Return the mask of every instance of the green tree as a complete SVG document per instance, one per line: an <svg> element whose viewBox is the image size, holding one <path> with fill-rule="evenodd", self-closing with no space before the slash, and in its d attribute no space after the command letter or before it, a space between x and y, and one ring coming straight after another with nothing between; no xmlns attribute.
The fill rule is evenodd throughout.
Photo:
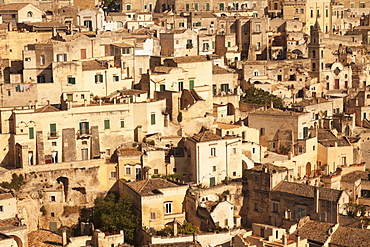
<svg viewBox="0 0 370 247"><path fill-rule="evenodd" d="M6 189L14 189L15 191L19 191L22 186L23 186L25 182L24 183L24 178L22 174L18 175L15 173L12 174L12 179L10 183L8 182L4 182L0 183L0 186Z"/></svg>
<svg viewBox="0 0 370 247"><path fill-rule="evenodd" d="M241 100L243 102L251 104L266 105L270 104L272 101L274 105L276 107L282 107L283 105L282 99L268 92L261 89L258 89L254 87L251 87L246 90L246 94L245 95Z"/></svg>
<svg viewBox="0 0 370 247"><path fill-rule="evenodd" d="M347 211L347 215L351 216L352 217L363 217L365 215L366 211L366 206L362 204L351 203L347 203L345 204L345 208Z"/></svg>
<svg viewBox="0 0 370 247"><path fill-rule="evenodd" d="M95 206L93 214L93 221L96 227L103 231L107 231L111 233L117 233L121 230L125 231L124 232L125 238L129 244L133 244L134 242L135 233L139 226L139 221L138 217L133 214L133 207L131 199L127 195L120 198L116 195L111 193L104 197L99 197L94 200Z"/></svg>

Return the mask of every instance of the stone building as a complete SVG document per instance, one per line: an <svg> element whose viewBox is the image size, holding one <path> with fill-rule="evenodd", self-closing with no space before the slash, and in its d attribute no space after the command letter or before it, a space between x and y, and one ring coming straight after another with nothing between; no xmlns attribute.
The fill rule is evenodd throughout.
<svg viewBox="0 0 370 247"><path fill-rule="evenodd" d="M185 213L183 210L183 203L188 185L176 183L172 181L159 178L153 178L135 182L125 183L121 180L118 181L119 195L128 195L132 200L134 208L134 213L141 219L143 228L159 230L163 229L168 223L171 223L175 220L182 224L185 219Z"/></svg>

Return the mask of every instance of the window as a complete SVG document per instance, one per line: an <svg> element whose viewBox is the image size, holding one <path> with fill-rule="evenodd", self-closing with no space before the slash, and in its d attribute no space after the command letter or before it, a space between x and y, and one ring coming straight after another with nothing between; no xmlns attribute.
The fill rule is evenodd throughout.
<svg viewBox="0 0 370 247"><path fill-rule="evenodd" d="M67 77L67 83L68 85L72 85L76 84L75 81L76 81L74 77Z"/></svg>
<svg viewBox="0 0 370 247"><path fill-rule="evenodd" d="M29 139L34 139L34 127L29 127Z"/></svg>
<svg viewBox="0 0 370 247"><path fill-rule="evenodd" d="M224 5L225 7L224 3L220 3L219 6L220 11L224 11Z"/></svg>
<svg viewBox="0 0 370 247"><path fill-rule="evenodd" d="M40 75L38 76L37 77L37 83L45 83L46 82L46 78L45 75Z"/></svg>
<svg viewBox="0 0 370 247"><path fill-rule="evenodd" d="M111 171L110 174L110 178L112 179L116 179L116 171Z"/></svg>
<svg viewBox="0 0 370 247"><path fill-rule="evenodd" d="M265 128L260 128L260 134L261 136L265 135Z"/></svg>
<svg viewBox="0 0 370 247"><path fill-rule="evenodd" d="M95 83L102 83L103 81L103 75L101 74L96 74L95 77Z"/></svg>
<svg viewBox="0 0 370 247"><path fill-rule="evenodd" d="M184 82L180 81L178 83L178 91L181 91L179 92L183 91L183 83Z"/></svg>
<svg viewBox="0 0 370 247"><path fill-rule="evenodd" d="M55 213L53 212L51 212L51 217L55 217Z"/></svg>
<svg viewBox="0 0 370 247"><path fill-rule="evenodd" d="M305 208L299 207L298 207L296 212L297 214L297 219L299 219L305 216L307 216L307 213Z"/></svg>
<svg viewBox="0 0 370 247"><path fill-rule="evenodd" d="M125 121L123 120L121 120L120 123L121 128L124 128L125 126Z"/></svg>
<svg viewBox="0 0 370 247"><path fill-rule="evenodd" d="M212 171L215 172L216 172L217 168L218 167L214 166L213 167Z"/></svg>
<svg viewBox="0 0 370 247"><path fill-rule="evenodd" d="M194 80L189 80L189 90L192 90L194 87Z"/></svg>
<svg viewBox="0 0 370 247"><path fill-rule="evenodd" d="M172 214L172 202L166 202L164 203L165 209L165 214Z"/></svg>
<svg viewBox="0 0 370 247"><path fill-rule="evenodd" d="M31 58L30 57L26 57L25 60L26 61L31 61Z"/></svg>
<svg viewBox="0 0 370 247"><path fill-rule="evenodd" d="M52 146L57 146L57 142L52 142Z"/></svg>
<svg viewBox="0 0 370 247"><path fill-rule="evenodd" d="M329 17L329 9L327 7L325 10L325 16L328 17Z"/></svg>
<svg viewBox="0 0 370 247"><path fill-rule="evenodd" d="M126 10L129 11L131 10L131 5L129 4L126 5Z"/></svg>
<svg viewBox="0 0 370 247"><path fill-rule="evenodd" d="M235 177L237 175L236 171L233 171L233 176Z"/></svg>
<svg viewBox="0 0 370 247"><path fill-rule="evenodd" d="M198 3L194 3L194 10L197 11L198 11Z"/></svg>
<svg viewBox="0 0 370 247"><path fill-rule="evenodd" d="M206 11L210 11L210 3L206 3Z"/></svg>
<svg viewBox="0 0 370 247"><path fill-rule="evenodd" d="M181 22L179 23L179 27L185 27L184 22ZM178 42L178 41L177 41ZM178 44L178 43L177 43Z"/></svg>
<svg viewBox="0 0 370 247"><path fill-rule="evenodd" d="M350 4L350 8L354 8L354 3L352 1Z"/></svg>
<svg viewBox="0 0 370 247"><path fill-rule="evenodd" d="M3 210L3 205L0 205L0 213L1 213L5 212Z"/></svg>
<svg viewBox="0 0 370 247"><path fill-rule="evenodd" d="M126 175L131 175L131 167L126 167L125 171Z"/></svg>
<svg viewBox="0 0 370 247"><path fill-rule="evenodd" d="M166 90L166 85L162 85L164 84L160 85L160 91L162 92Z"/></svg>
<svg viewBox="0 0 370 247"><path fill-rule="evenodd" d="M11 15L13 19L16 18L16 14L13 14Z"/></svg>
<svg viewBox="0 0 370 247"><path fill-rule="evenodd" d="M158 169L154 169L154 174L159 174L159 173Z"/></svg>
<svg viewBox="0 0 370 247"><path fill-rule="evenodd" d="M89 122L80 122L79 125L80 135L85 135L89 134Z"/></svg>
<svg viewBox="0 0 370 247"><path fill-rule="evenodd" d="M236 154L237 153L237 149L235 148L233 148L232 152L233 150L233 154Z"/></svg>
<svg viewBox="0 0 370 247"><path fill-rule="evenodd" d="M56 56L57 58L57 62L67 61L67 54L57 54Z"/></svg>
<svg viewBox="0 0 370 247"><path fill-rule="evenodd" d="M216 148L211 148L210 152L210 156L215 157L216 155Z"/></svg>
<svg viewBox="0 0 370 247"><path fill-rule="evenodd" d="M156 219L156 213L154 212L150 212L150 219L151 221L155 221Z"/></svg>
<svg viewBox="0 0 370 247"><path fill-rule="evenodd" d="M56 197L55 196L51 196L50 199L50 201L55 202L56 201Z"/></svg>
<svg viewBox="0 0 370 247"><path fill-rule="evenodd" d="M114 82L118 82L119 80L119 76L115 75L113 75L113 80Z"/></svg>
<svg viewBox="0 0 370 247"><path fill-rule="evenodd" d="M278 213L279 211L279 204L275 202L272 202L272 212Z"/></svg>
<svg viewBox="0 0 370 247"><path fill-rule="evenodd" d="M40 65L45 65L45 55L40 55Z"/></svg>
<svg viewBox="0 0 370 247"><path fill-rule="evenodd" d="M256 32L261 32L261 25L260 24L256 24L255 29Z"/></svg>
<svg viewBox="0 0 370 247"><path fill-rule="evenodd" d="M56 124L50 124L50 137L56 137L57 135L56 128Z"/></svg>
<svg viewBox="0 0 370 247"><path fill-rule="evenodd" d="M151 113L151 125L155 125L156 123L156 114L155 113Z"/></svg>
<svg viewBox="0 0 370 247"><path fill-rule="evenodd" d="M255 148L252 148L252 152L254 155L255 152Z"/></svg>
<svg viewBox="0 0 370 247"><path fill-rule="evenodd" d="M361 8L365 8L365 3L363 2L361 2L359 6Z"/></svg>
<svg viewBox="0 0 370 247"><path fill-rule="evenodd" d="M188 4L186 4L186 11L189 11L190 7L190 5Z"/></svg>
<svg viewBox="0 0 370 247"><path fill-rule="evenodd" d="M311 8L310 13L310 17L313 18L313 17L314 13L313 15L314 12Z"/></svg>
<svg viewBox="0 0 370 247"><path fill-rule="evenodd" d="M33 13L30 11L28 12L27 13L27 17L33 17Z"/></svg>
<svg viewBox="0 0 370 247"><path fill-rule="evenodd" d="M110 129L110 120L104 120L104 129Z"/></svg>

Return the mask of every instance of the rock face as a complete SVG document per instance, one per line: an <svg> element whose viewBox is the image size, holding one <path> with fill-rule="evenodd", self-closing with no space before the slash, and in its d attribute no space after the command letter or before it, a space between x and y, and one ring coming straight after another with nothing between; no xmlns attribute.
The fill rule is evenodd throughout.
<svg viewBox="0 0 370 247"><path fill-rule="evenodd" d="M72 226L78 222L80 208L88 208L93 206L94 200L97 196L106 192L98 190L100 184L98 177L99 167L92 167L90 168L79 168L34 172L25 174L26 183L19 192L16 193L18 210L18 214L20 218L24 218L29 231L33 231L40 228L55 230L62 226Z"/></svg>

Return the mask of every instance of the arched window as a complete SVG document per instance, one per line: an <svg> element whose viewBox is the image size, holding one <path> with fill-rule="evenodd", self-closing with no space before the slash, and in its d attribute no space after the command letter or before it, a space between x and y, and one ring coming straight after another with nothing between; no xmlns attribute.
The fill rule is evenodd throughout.
<svg viewBox="0 0 370 247"><path fill-rule="evenodd" d="M316 69L316 64L314 63L312 63L312 71L315 71Z"/></svg>
<svg viewBox="0 0 370 247"><path fill-rule="evenodd" d="M27 17L33 17L33 13L30 11L28 12L27 13Z"/></svg>
<svg viewBox="0 0 370 247"><path fill-rule="evenodd" d="M117 22L117 27L120 28L124 27L123 26L123 23L120 21Z"/></svg>
<svg viewBox="0 0 370 247"><path fill-rule="evenodd" d="M316 53L314 49L312 52L312 58L315 58L316 57Z"/></svg>

